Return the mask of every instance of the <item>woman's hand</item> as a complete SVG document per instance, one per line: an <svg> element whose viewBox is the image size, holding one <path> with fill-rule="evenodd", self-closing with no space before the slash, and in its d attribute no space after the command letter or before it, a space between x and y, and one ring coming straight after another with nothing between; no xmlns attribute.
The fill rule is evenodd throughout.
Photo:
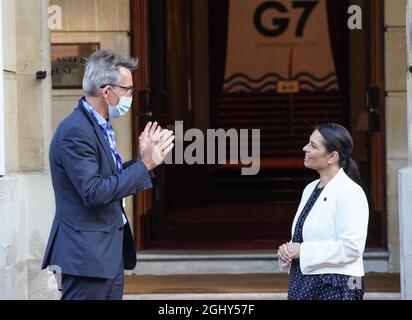
<svg viewBox="0 0 412 320"><path fill-rule="evenodd" d="M292 256L289 251L288 246L288 244L286 243L279 247L277 252L278 256L282 261L290 263L292 262Z"/></svg>
<svg viewBox="0 0 412 320"><path fill-rule="evenodd" d="M299 243L289 243L288 245L288 249L290 254L292 257L292 259L298 259L300 256L300 248L301 244Z"/></svg>
<svg viewBox="0 0 412 320"><path fill-rule="evenodd" d="M300 256L300 243L287 243L281 246L280 246L277 253L279 258L285 262L291 263L293 259L298 259Z"/></svg>

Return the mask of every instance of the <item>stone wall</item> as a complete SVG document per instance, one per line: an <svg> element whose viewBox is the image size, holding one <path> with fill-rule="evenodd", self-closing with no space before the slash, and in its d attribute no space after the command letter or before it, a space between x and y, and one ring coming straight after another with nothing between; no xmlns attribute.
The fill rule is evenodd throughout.
<svg viewBox="0 0 412 320"><path fill-rule="evenodd" d="M110 49L125 56L130 56L131 51L130 26L130 0L75 0L75 6L73 0L50 0L50 5L59 5L62 9L62 29L51 31L51 43L100 43L100 49ZM82 90L70 89L72 90L53 90L52 113L52 121L53 131L64 118L71 113L76 106L83 93ZM124 117L113 121L113 126L116 132L117 146L121 155L123 160L127 161L132 158L132 132L131 111ZM126 211L131 225L133 225L133 197L126 198ZM136 101L134 107L138 107Z"/></svg>
<svg viewBox="0 0 412 320"><path fill-rule="evenodd" d="M0 299L52 299L57 297L57 291L53 286L53 279L47 271L41 271L40 266L54 213L54 200L48 164L48 147L51 137L51 77L41 81L35 79L35 72L42 70L50 70L50 37L47 25L47 17L48 0L3 0L1 3L2 29L4 64L4 117L6 175L0 178Z"/></svg>
<svg viewBox="0 0 412 320"><path fill-rule="evenodd" d="M409 167L400 170L398 175L399 185L399 201L400 253L401 287L402 298L412 300L412 205L411 201L412 195L412 117L412 72L407 72L407 103L407 111L406 116L408 139L408 163ZM407 40L407 60L408 66L412 66L412 38L411 34L412 28L412 1L408 1L406 20L407 28L406 36Z"/></svg>
<svg viewBox="0 0 412 320"><path fill-rule="evenodd" d="M52 91L52 82L50 76L43 80L35 80L36 71L47 70L49 75L51 71L51 42L101 42L101 48L109 48L125 55L130 55L130 17L129 0L75 1L61 1L37 0L1 0L2 40L7 45L3 46L4 64L3 70L4 104L5 166L5 176L0 177L0 299L55 299L59 295L49 271L41 271L40 267L54 214L54 197L48 163L48 149L52 135L59 122L71 112L82 94L81 90L68 90ZM125 160L131 157L131 120L130 116L113 123L118 137L119 149ZM62 29L51 34L48 28L48 9L50 5L59 5L62 9ZM127 210L130 218L132 213L131 201L129 198Z"/></svg>
<svg viewBox="0 0 412 320"><path fill-rule="evenodd" d="M10 174L0 179L0 210L1 214L0 231L0 299L58 299L58 292L55 286L53 276L46 270L41 271L41 265L54 211L54 204L53 193L49 174L33 173L29 174Z"/></svg>
<svg viewBox="0 0 412 320"><path fill-rule="evenodd" d="M400 268L399 263L399 218L398 195L398 170L407 166L408 151L407 140L407 127L406 116L407 112L406 95L406 33L405 24L406 0L385 0L385 24L386 28L385 37L385 79L387 96L385 108L386 116L386 160L387 170L386 174L387 184L387 231L390 271L395 272L399 272Z"/></svg>

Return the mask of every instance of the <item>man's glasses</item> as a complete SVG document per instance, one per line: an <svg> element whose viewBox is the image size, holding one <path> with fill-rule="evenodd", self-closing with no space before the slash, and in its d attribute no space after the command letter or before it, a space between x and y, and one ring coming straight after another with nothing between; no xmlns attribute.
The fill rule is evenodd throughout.
<svg viewBox="0 0 412 320"><path fill-rule="evenodd" d="M128 94L133 94L133 93L135 89L133 86L128 87L112 84L105 84L107 85L103 85L99 88L103 88L107 86L117 87L122 89L123 90Z"/></svg>

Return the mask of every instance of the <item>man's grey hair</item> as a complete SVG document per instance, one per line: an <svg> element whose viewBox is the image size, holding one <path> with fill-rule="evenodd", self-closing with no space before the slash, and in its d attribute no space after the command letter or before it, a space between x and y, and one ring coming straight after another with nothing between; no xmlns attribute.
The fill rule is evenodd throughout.
<svg viewBox="0 0 412 320"><path fill-rule="evenodd" d="M99 96L101 86L111 84L117 84L121 81L121 76L119 68L122 67L129 69L131 71L137 69L138 61L136 58L127 58L108 50L101 50L92 54L86 61L86 66L83 81L83 90L85 95L95 97Z"/></svg>

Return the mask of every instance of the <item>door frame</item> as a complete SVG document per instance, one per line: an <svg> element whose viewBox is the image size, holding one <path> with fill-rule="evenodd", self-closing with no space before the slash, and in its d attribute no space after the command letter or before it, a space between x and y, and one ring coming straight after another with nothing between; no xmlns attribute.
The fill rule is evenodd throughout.
<svg viewBox="0 0 412 320"><path fill-rule="evenodd" d="M135 89L134 98L134 106L132 109L132 152L135 159L138 155L138 151L139 145L137 133L142 131L141 116L141 106L137 107L137 104L145 103L148 108L148 96L144 93L149 93L151 88L150 85L150 50L149 9L149 0L130 0L131 24L131 31L130 35L131 41L131 50L132 56L138 57L139 61L138 69L133 74L133 80ZM147 215L152 206L152 190L148 190L133 196L133 226L136 249L141 251L147 247L147 241L149 236L148 219Z"/></svg>
<svg viewBox="0 0 412 320"><path fill-rule="evenodd" d="M387 190L386 185L386 152L385 99L385 76L384 71L385 67L384 52L384 33L385 29L384 22L384 4L383 0L367 0L367 8L370 21L367 22L370 27L370 34L367 53L368 57L372 57L370 65L368 84L378 88L378 95L374 106L369 102L367 106L369 113L370 150L371 166L371 189L370 193L371 201L371 206L370 211L377 216L377 232L376 239L371 239L370 245L376 247L387 248L387 199L386 194Z"/></svg>

